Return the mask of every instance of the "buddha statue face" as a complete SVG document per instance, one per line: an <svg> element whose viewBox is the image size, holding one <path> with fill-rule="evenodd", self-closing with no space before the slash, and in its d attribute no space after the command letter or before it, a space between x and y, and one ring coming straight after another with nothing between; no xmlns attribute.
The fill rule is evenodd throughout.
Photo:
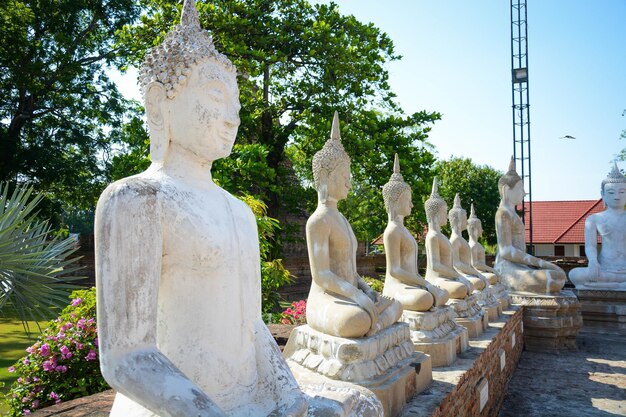
<svg viewBox="0 0 626 417"><path fill-rule="evenodd" d="M511 188L506 185L503 188L504 197L511 205L516 206L523 203L524 197L526 194L524 189L524 185L522 181L519 181Z"/></svg>
<svg viewBox="0 0 626 417"><path fill-rule="evenodd" d="M392 213L400 216L405 217L410 215L413 207L412 198L412 194L409 188L401 193L397 200L392 204L391 209Z"/></svg>
<svg viewBox="0 0 626 417"><path fill-rule="evenodd" d="M240 107L238 90L235 72L226 71L223 66L210 58L190 67L186 81L173 98L167 98L163 85L158 82L151 83L146 90L146 107L151 133L159 133L166 142L164 146L176 145L204 160L211 161L228 156L232 149L240 122L238 114Z"/></svg>
<svg viewBox="0 0 626 417"><path fill-rule="evenodd" d="M439 226L443 226L447 224L448 220L448 209L447 204L443 204L440 209L438 213L438 216Z"/></svg>
<svg viewBox="0 0 626 417"><path fill-rule="evenodd" d="M351 180L350 163L340 163L336 168L329 173L326 180L328 197L337 201L344 199L348 196L349 191L351 187Z"/></svg>
<svg viewBox="0 0 626 417"><path fill-rule="evenodd" d="M617 183L609 183L605 184L603 189L602 196L605 205L612 209L623 209L626 204L626 183L621 182Z"/></svg>
<svg viewBox="0 0 626 417"><path fill-rule="evenodd" d="M482 236L483 231L481 222L476 220L477 221L472 221L467 223L467 227L469 235L474 239L476 240L481 236Z"/></svg>

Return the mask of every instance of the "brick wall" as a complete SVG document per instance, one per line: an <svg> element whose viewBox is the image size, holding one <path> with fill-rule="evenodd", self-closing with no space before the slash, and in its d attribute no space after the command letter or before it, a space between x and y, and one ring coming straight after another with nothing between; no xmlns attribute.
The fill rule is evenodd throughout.
<svg viewBox="0 0 626 417"><path fill-rule="evenodd" d="M494 339L476 360L471 368L464 373L456 386L442 401L430 417L445 417L450 416L461 417L470 416L493 417L497 416L502 404L508 384L516 368L523 348L522 323L523 312L520 308L508 321ZM479 389L483 380L488 381L488 400L480 412L480 394ZM504 351L506 356L505 368L501 371L500 352ZM515 332L515 346L512 346L512 336Z"/></svg>

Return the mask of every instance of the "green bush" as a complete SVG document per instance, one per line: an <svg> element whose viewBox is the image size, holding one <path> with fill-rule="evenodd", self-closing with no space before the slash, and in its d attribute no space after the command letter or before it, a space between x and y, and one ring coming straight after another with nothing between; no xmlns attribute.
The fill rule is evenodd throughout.
<svg viewBox="0 0 626 417"><path fill-rule="evenodd" d="M382 293L384 286L384 280L379 279L366 276L362 276L363 279L371 288L379 293Z"/></svg>
<svg viewBox="0 0 626 417"><path fill-rule="evenodd" d="M12 385L10 390L5 396L10 409L9 416L14 417L26 415L37 409L65 401L104 391L109 387L100 373L96 321L96 303L95 288L75 291L71 295L71 302L56 320L51 321L35 344L26 349L27 355L17 361L9 370L17 374L18 378Z"/></svg>

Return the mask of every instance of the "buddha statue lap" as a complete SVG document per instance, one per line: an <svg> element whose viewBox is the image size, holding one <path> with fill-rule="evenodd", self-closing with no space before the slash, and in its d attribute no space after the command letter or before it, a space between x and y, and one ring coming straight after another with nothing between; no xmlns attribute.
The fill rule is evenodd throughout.
<svg viewBox="0 0 626 417"><path fill-rule="evenodd" d="M486 277L492 290L502 309L507 309L509 305L509 297L504 286L500 283L500 279L496 271L491 267L486 264L486 260L485 249L478 240L483 235L483 230L481 221L476 215L474 205L471 203L471 209L470 216L467 222L467 227L469 238L469 244L471 255L471 262L472 266Z"/></svg>
<svg viewBox="0 0 626 417"><path fill-rule="evenodd" d="M426 280L448 291L450 298L448 304L453 306L457 317L456 321L468 329L469 337L475 337L482 333L487 324L483 309L478 305L478 297L473 293L475 289L473 284L469 281L454 268L453 259L453 249L449 240L441 232L441 227L447 223L447 203L439 196L437 178L433 182L432 192L429 198L425 203L425 208L428 225L428 230L425 241L427 261Z"/></svg>
<svg viewBox="0 0 626 417"><path fill-rule="evenodd" d="M594 289L626 291L626 179L615 163L613 168L601 185L601 194L606 210L589 216L585 222L585 252L588 259L588 267L573 268L569 274L569 278L577 289ZM601 237L602 246L600 252L598 248L598 237Z"/></svg>
<svg viewBox="0 0 626 417"><path fill-rule="evenodd" d="M383 186L383 197L389 220L383 236L386 256L386 275L383 294L400 301L404 310L401 320L410 325L412 339L416 349L430 355L434 366L446 366L455 361L457 352L464 350L467 345L467 331L454 322L455 315L452 307L445 305L449 298L447 291L430 283L419 275L417 264L418 245L414 238L404 224L404 218L410 214L413 206L410 186L404 180L400 172L399 158L396 153L394 161L394 171L389 182Z"/></svg>
<svg viewBox="0 0 626 417"><path fill-rule="evenodd" d="M330 138L313 157L313 176L318 195L318 206L307 221L306 234L312 281L307 304L307 325L298 327L292 331L284 353L297 378L311 376L306 372L313 372L326 379L349 382L372 390L383 404L386 416L396 415L414 391L423 389L431 382L430 361L428 356L414 351L407 324L397 322L402 314L402 304L395 299L379 295L357 273L356 260L357 240L348 221L338 210L337 202L347 197L351 185L350 160L341 143L338 116L335 112ZM421 362L423 370L417 378L411 363Z"/></svg>
<svg viewBox="0 0 626 417"><path fill-rule="evenodd" d="M496 229L498 244L498 251L494 268L497 272L506 288L522 293L547 294L558 294L564 286L566 278L565 272L558 266L526 253L525 232L524 224L514 208L518 205L522 204L525 194L523 181L516 171L515 166L515 161L512 157L508 172L500 178L498 185L501 201L496 214Z"/></svg>
<svg viewBox="0 0 626 417"><path fill-rule="evenodd" d="M104 191L97 205L95 228L98 324L102 374L117 393L110 416L265 416L269 415L304 416L307 412L307 402L261 317L259 248L256 221L250 208L214 183L211 177L211 162L229 155L239 126L239 97L235 68L226 57L216 51L208 34L201 29L194 1L185 0L181 21L161 44L148 52L140 73L151 140L151 166L143 173L115 182Z"/></svg>
<svg viewBox="0 0 626 417"><path fill-rule="evenodd" d="M479 271L473 267L471 260L471 250L469 244L462 235L462 231L467 228L467 212L462 208L458 192L455 196L453 208L449 211L448 216L451 227L451 232L450 241L452 249L453 267L462 275L473 284L481 307L486 311L490 320L495 320L502 312L499 302L495 298L493 291L487 278Z"/></svg>

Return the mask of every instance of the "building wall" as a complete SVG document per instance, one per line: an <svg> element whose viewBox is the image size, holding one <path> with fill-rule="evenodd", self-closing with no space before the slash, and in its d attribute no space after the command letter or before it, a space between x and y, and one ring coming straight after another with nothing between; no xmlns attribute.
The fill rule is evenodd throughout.
<svg viewBox="0 0 626 417"><path fill-rule="evenodd" d="M534 244L535 248L535 255L540 257L545 256L555 256L555 244ZM563 244L559 246L564 246L564 254L561 256L570 257L581 257L581 252L580 247L585 245L583 244Z"/></svg>

